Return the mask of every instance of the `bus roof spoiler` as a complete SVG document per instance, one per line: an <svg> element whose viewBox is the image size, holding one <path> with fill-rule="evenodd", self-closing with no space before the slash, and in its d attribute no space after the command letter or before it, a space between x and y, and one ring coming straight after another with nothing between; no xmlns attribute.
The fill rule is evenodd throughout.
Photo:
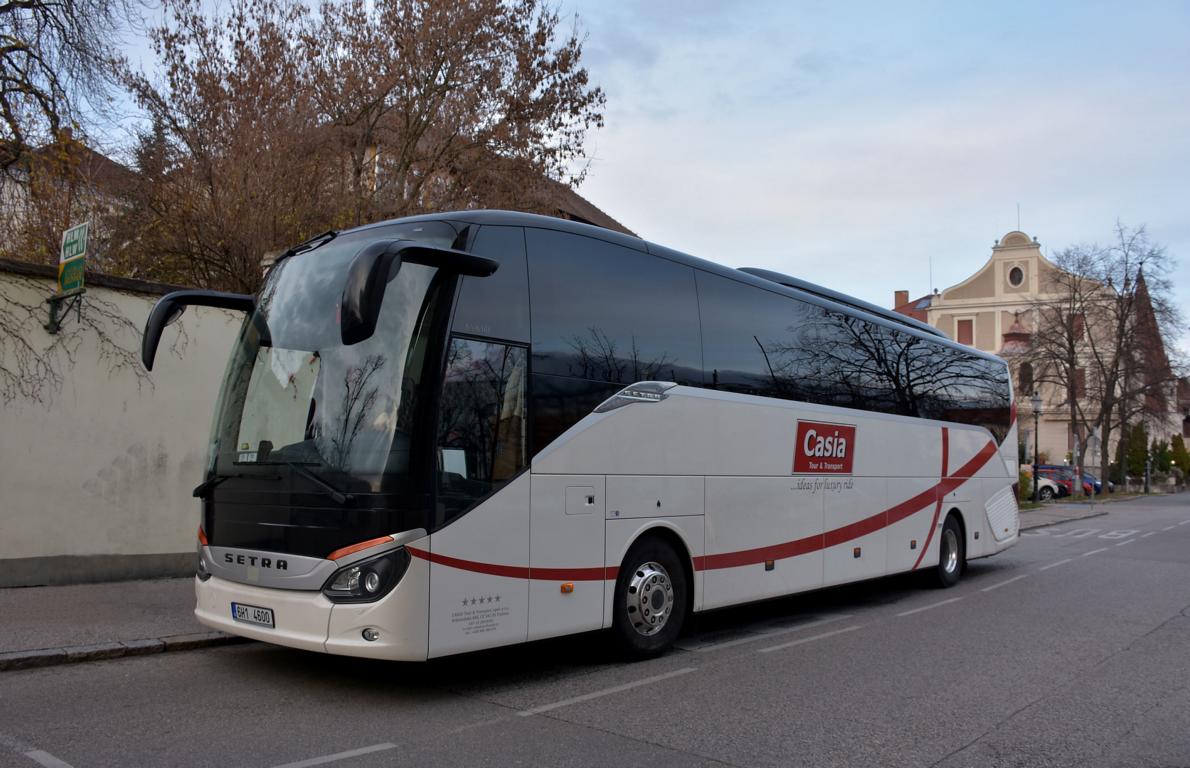
<svg viewBox="0 0 1190 768"><path fill-rule="evenodd" d="M949 338L944 332L916 319L813 283L778 272L757 268L745 267L738 270L749 274L773 282L876 315L883 318L945 339Z"/></svg>
<svg viewBox="0 0 1190 768"><path fill-rule="evenodd" d="M495 260L458 250L429 246L410 240L387 240L373 243L365 247L354 259L349 267L341 301L340 333L343 344L351 345L369 338L375 331L387 284L395 275L403 262L423 264L462 276L485 277L494 273L500 264Z"/></svg>
<svg viewBox="0 0 1190 768"><path fill-rule="evenodd" d="M248 312L252 311L255 305L254 297L250 295L201 290L183 290L167 294L157 301L148 317L142 337L141 359L146 369L152 371L155 356L164 328L178 319L184 311L186 306L192 305L213 307Z"/></svg>

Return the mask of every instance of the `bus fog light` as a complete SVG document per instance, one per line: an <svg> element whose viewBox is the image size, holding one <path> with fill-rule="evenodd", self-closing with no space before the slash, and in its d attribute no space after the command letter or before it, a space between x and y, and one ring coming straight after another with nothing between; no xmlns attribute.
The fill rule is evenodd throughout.
<svg viewBox="0 0 1190 768"><path fill-rule="evenodd" d="M373 642L379 639L380 633L379 631L373 628L365 628L362 632L362 636L365 641Z"/></svg>

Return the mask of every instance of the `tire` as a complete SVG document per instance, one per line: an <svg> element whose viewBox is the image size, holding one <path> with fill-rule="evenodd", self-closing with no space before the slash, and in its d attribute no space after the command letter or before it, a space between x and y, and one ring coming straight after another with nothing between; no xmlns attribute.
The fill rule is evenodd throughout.
<svg viewBox="0 0 1190 768"><path fill-rule="evenodd" d="M633 543L621 566L615 588L612 632L619 650L630 659L645 659L658 656L670 648L680 634L688 614L689 592L685 568L672 547L656 537L646 536Z"/></svg>
<svg viewBox="0 0 1190 768"><path fill-rule="evenodd" d="M1044 486L1039 489L1039 499L1043 501L1048 501L1053 499L1054 495L1053 489L1047 486Z"/></svg>
<svg viewBox="0 0 1190 768"><path fill-rule="evenodd" d="M963 531L955 515L951 514L947 516L939 537L939 560L934 573L934 581L939 588L947 588L952 587L958 583L965 568L965 545Z"/></svg>

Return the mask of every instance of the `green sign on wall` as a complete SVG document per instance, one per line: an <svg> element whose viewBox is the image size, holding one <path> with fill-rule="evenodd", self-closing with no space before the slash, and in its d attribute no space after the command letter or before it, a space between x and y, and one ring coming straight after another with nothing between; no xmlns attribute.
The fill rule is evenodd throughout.
<svg viewBox="0 0 1190 768"><path fill-rule="evenodd" d="M58 279L59 291L63 293L82 288L84 283L84 268L88 234L88 222L67 229L63 232Z"/></svg>

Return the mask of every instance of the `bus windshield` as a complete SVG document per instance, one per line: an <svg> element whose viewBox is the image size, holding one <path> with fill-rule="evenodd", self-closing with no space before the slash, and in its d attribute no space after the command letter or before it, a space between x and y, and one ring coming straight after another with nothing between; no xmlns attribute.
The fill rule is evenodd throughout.
<svg viewBox="0 0 1190 768"><path fill-rule="evenodd" d="M374 335L359 343L344 346L340 337L340 302L348 267L363 246L378 239L414 238L448 247L455 232L447 224L421 223L414 232L357 232L281 262L269 273L253 313L246 319L225 376L212 435L211 469L218 475L260 474L263 465L274 475L294 472L358 492L380 492L382 484L390 488L409 474L414 417L424 387L433 303L442 294L436 268L411 263L399 264L390 275Z"/></svg>

